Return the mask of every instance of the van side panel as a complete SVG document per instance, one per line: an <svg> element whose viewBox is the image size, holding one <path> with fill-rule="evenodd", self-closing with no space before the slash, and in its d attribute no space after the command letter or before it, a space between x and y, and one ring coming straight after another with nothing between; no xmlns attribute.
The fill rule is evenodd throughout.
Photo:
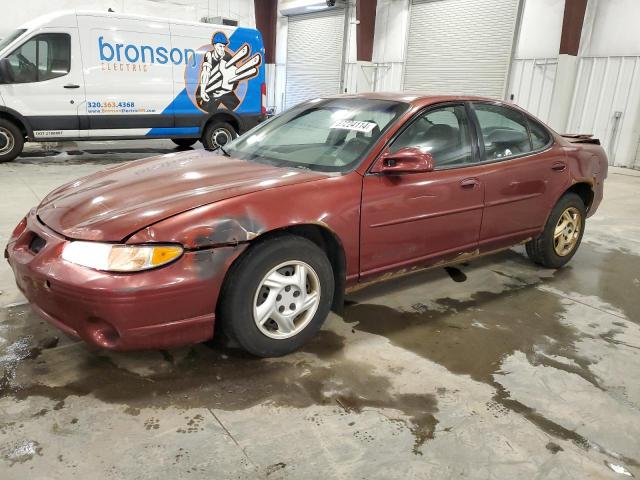
<svg viewBox="0 0 640 480"><path fill-rule="evenodd" d="M151 128L174 128L173 112L167 106L173 96L172 73L174 63L184 63L182 52L172 52L168 22L146 21L139 19L119 19L115 21L106 17L85 15L78 17L82 43L86 100L84 111L87 120L81 123L83 127L89 129L89 137L136 137L145 136Z"/></svg>

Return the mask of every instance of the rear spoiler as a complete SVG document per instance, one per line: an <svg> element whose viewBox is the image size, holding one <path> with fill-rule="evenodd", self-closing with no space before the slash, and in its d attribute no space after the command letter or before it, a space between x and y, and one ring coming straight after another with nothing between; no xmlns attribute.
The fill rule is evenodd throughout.
<svg viewBox="0 0 640 480"><path fill-rule="evenodd" d="M574 143L592 144L599 145L601 144L599 139L593 138L593 134L562 134L561 136L569 141L569 142Z"/></svg>

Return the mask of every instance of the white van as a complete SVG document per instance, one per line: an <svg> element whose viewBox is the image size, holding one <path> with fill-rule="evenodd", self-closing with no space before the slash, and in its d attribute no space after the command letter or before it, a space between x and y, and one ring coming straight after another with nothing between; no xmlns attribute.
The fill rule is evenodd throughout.
<svg viewBox="0 0 640 480"><path fill-rule="evenodd" d="M264 49L260 33L254 29L99 12L61 12L32 20L0 41L0 162L12 160L20 154L25 141L170 138L179 146L190 146L200 139L207 148L217 148L265 118Z"/></svg>

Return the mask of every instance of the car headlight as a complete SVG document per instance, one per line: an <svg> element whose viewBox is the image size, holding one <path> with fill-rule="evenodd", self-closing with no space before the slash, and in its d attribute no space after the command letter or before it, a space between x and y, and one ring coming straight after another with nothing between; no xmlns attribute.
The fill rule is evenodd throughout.
<svg viewBox="0 0 640 480"><path fill-rule="evenodd" d="M151 269L165 265L180 257L184 249L178 245L128 245L78 241L73 241L65 245L62 254L62 258L67 261L87 267L99 270L119 272L136 272Z"/></svg>

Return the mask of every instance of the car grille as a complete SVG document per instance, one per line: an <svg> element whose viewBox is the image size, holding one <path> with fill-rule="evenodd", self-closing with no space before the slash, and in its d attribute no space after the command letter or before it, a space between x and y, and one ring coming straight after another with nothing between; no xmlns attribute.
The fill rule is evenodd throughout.
<svg viewBox="0 0 640 480"><path fill-rule="evenodd" d="M29 248L32 252L36 254L42 250L46 244L46 241L42 238L36 234L34 234L29 244Z"/></svg>

